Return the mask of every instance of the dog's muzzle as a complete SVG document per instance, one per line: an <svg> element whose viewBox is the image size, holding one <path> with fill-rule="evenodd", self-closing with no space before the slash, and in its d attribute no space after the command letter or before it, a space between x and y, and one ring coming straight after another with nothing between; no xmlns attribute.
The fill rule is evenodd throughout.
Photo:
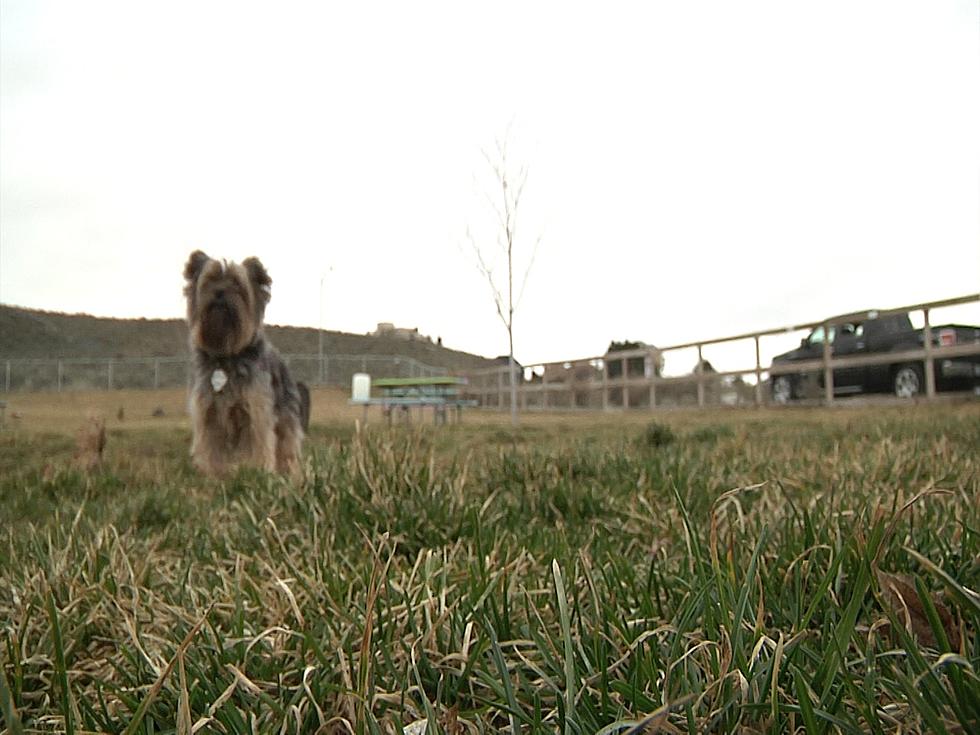
<svg viewBox="0 0 980 735"><path fill-rule="evenodd" d="M226 344L229 337L239 326L239 318L235 309L224 299L220 299L211 302L206 308L201 321L201 336L204 344L214 348L221 348Z"/></svg>

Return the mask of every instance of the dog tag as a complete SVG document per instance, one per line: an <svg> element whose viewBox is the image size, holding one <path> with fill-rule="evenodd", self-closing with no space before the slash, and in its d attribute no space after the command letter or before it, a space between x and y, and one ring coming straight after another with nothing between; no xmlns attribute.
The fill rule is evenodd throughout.
<svg viewBox="0 0 980 735"><path fill-rule="evenodd" d="M212 387L215 392L219 392L224 388L228 381L226 373L220 369L215 369L212 374L210 380Z"/></svg>

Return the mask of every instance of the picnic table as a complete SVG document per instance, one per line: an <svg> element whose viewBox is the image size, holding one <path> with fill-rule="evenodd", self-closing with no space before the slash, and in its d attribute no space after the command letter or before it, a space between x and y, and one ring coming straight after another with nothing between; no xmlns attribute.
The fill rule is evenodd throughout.
<svg viewBox="0 0 980 735"><path fill-rule="evenodd" d="M406 422L411 422L411 408L418 407L421 415L427 407L433 408L434 424L446 424L451 409L455 410L456 423L462 422L462 407L478 405L477 400L462 398L462 387L468 384L467 378L452 376L436 376L434 377L402 378L380 378L372 381L371 386L381 390L381 395L376 397L358 397L350 399L351 404L364 406L365 423L367 418L368 407L372 405L380 405L383 414L390 425L393 421L396 410Z"/></svg>

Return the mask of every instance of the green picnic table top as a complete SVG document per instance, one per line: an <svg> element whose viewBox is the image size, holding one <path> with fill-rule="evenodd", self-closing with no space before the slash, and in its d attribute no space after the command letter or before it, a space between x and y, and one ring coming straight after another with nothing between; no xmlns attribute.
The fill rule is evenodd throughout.
<svg viewBox="0 0 980 735"><path fill-rule="evenodd" d="M395 396L393 397L373 398L358 400L351 399L350 403L354 405L380 405L385 407L392 406L454 406L458 407L479 405L476 399L464 399L452 397L429 396L425 397L419 396Z"/></svg>
<svg viewBox="0 0 980 735"><path fill-rule="evenodd" d="M433 377L403 378L380 378L372 381L373 386L384 388L424 386L433 386L448 385L452 386L461 385L466 385L468 381L465 377L451 376L435 376Z"/></svg>

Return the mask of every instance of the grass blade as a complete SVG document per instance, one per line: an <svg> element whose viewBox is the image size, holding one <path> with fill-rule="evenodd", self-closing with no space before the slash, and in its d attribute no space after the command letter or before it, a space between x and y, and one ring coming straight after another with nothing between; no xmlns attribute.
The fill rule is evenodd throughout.
<svg viewBox="0 0 980 735"><path fill-rule="evenodd" d="M512 734L520 733L520 723L518 719L518 713L523 713L523 709L519 705L515 696L510 676L503 653L498 641L496 632L489 620L485 618L484 625L490 637L490 648L493 660L496 667L501 684L504 690L505 697L508 707L508 715ZM522 719L527 719L525 715Z"/></svg>
<svg viewBox="0 0 980 735"><path fill-rule="evenodd" d="M140 703L131 721L124 731L122 735L133 735L140 726L148 708L156 698L180 657L182 656L206 620L211 610L210 606L196 624L192 627L180 644L177 651L160 674Z"/></svg>
<svg viewBox="0 0 980 735"><path fill-rule="evenodd" d="M3 667L0 667L0 711L4 715L4 720L7 724L9 735L22 735L24 731L22 723L13 701L13 696L10 690Z"/></svg>
<svg viewBox="0 0 980 735"><path fill-rule="evenodd" d="M71 703L71 697L67 672L62 635L58 613L53 594L49 584L46 602L48 615L50 620L55 651L56 674L59 682L61 701L61 706L66 735L74 735L74 721Z"/></svg>
<svg viewBox="0 0 980 735"><path fill-rule="evenodd" d="M574 647L571 635L570 618L562 575L557 560L553 559L552 564L562 636L564 644L565 710L565 725L564 732L569 735L574 732L573 725L575 721L575 705L577 697L575 674Z"/></svg>

